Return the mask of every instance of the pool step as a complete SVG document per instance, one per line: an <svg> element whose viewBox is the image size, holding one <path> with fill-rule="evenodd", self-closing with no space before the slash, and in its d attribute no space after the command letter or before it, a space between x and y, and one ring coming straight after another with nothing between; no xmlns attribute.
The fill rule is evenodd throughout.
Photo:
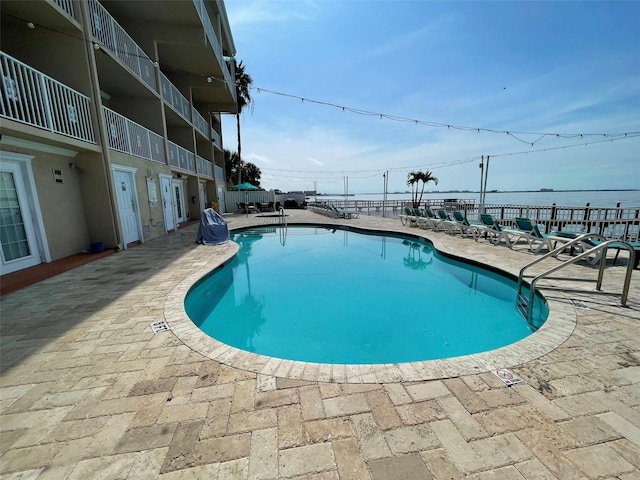
<svg viewBox="0 0 640 480"><path fill-rule="evenodd" d="M517 304L516 305L519 311L525 319L526 320L528 320L529 304L529 300L528 296L526 296L522 291L518 292L517 300Z"/></svg>

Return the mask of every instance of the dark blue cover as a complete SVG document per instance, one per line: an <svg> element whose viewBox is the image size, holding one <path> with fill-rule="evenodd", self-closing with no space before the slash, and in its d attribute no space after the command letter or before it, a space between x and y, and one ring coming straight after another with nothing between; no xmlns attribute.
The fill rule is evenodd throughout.
<svg viewBox="0 0 640 480"><path fill-rule="evenodd" d="M201 212L201 221L195 242L200 244L209 245L218 245L227 242L229 239L229 232L226 220L213 209L211 208L207 208Z"/></svg>

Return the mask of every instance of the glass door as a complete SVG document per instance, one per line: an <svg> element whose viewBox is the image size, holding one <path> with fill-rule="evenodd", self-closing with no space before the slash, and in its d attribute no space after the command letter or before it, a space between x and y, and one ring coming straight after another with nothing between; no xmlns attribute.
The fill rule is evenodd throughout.
<svg viewBox="0 0 640 480"><path fill-rule="evenodd" d="M0 172L0 233L2 269L2 274L8 273L39 264L41 260L37 244L33 223L28 204L22 173L18 165L4 164Z"/></svg>

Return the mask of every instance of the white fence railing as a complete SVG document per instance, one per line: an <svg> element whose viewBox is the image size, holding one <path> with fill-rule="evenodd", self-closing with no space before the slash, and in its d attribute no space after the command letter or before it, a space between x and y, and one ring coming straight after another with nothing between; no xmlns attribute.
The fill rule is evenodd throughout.
<svg viewBox="0 0 640 480"><path fill-rule="evenodd" d="M193 123L196 129L201 132L206 138L210 129L209 125L206 119L194 108L192 108L192 115ZM212 137L207 137L210 138Z"/></svg>
<svg viewBox="0 0 640 480"><path fill-rule="evenodd" d="M633 241L640 241L640 206L632 207L592 207L588 204L584 207L569 207L553 205L526 205L486 204L483 208L484 212L492 215L501 225L514 226L516 217L527 217L535 221L543 232L562 231L574 233L598 233L606 238ZM404 206L412 206L411 200L389 200L385 202L381 200L339 200L317 197L317 203L326 203L342 208L358 211L364 215L379 216L394 218L404 212ZM423 201L420 206L435 209L444 209L448 212L462 210L470 221L477 221L481 206L473 200L428 199Z"/></svg>
<svg viewBox="0 0 640 480"><path fill-rule="evenodd" d="M93 37L97 40L99 45L109 50L140 79L155 91L158 91L155 70L155 65L145 53L137 44L97 0L88 0L92 33Z"/></svg>
<svg viewBox="0 0 640 480"><path fill-rule="evenodd" d="M197 162L198 174L204 177L213 178L213 171L212 162L209 161L197 155Z"/></svg>
<svg viewBox="0 0 640 480"><path fill-rule="evenodd" d="M222 150L222 146L221 137L219 133L212 127L211 126L210 133L210 138L213 143L219 148Z"/></svg>
<svg viewBox="0 0 640 480"><path fill-rule="evenodd" d="M103 113L107 127L107 136L108 144L110 149L137 156L160 163L166 164L164 141L163 137L153 132L110 109L103 107Z"/></svg>
<svg viewBox="0 0 640 480"><path fill-rule="evenodd" d="M161 72L161 82L162 98L178 112L182 117L188 121L191 121L191 108L189 102L179 91L167 77Z"/></svg>
<svg viewBox="0 0 640 480"><path fill-rule="evenodd" d="M74 9L73 0L54 0L55 3L61 8L70 16L75 19L75 13Z"/></svg>
<svg viewBox="0 0 640 480"><path fill-rule="evenodd" d="M224 59L222 47L213 27L212 23L206 9L204 0L193 0L193 1L210 44L215 53L223 74L228 89L233 96L235 102L236 93L235 88L231 87L235 82L227 65Z"/></svg>
<svg viewBox="0 0 640 480"><path fill-rule="evenodd" d="M170 141L167 141L169 149L169 155L170 165L178 169L193 173L196 173L195 162L195 157L194 153Z"/></svg>
<svg viewBox="0 0 640 480"><path fill-rule="evenodd" d="M0 51L0 62L2 94L0 98L0 116L87 142L95 143L95 138L91 116L91 102L89 98Z"/></svg>
<svg viewBox="0 0 640 480"><path fill-rule="evenodd" d="M225 178L224 177L224 172L223 168L217 165L214 165L214 169L215 179L221 182L224 182Z"/></svg>

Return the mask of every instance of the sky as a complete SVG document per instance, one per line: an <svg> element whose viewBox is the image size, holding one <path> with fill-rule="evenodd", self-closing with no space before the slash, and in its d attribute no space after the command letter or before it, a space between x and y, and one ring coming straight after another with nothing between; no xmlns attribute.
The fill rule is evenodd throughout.
<svg viewBox="0 0 640 480"><path fill-rule="evenodd" d="M241 115L241 157L261 168L261 187L286 191L316 190L321 193L383 193L386 174L389 192L407 192L407 175L412 171L430 171L439 181L427 184L426 190L480 190L482 156L490 158L486 190L591 189L640 189L640 2L560 2L356 1L225 0L225 4L237 52L236 56L252 79L253 109L246 108ZM237 152L235 116L223 116L224 148Z"/></svg>

